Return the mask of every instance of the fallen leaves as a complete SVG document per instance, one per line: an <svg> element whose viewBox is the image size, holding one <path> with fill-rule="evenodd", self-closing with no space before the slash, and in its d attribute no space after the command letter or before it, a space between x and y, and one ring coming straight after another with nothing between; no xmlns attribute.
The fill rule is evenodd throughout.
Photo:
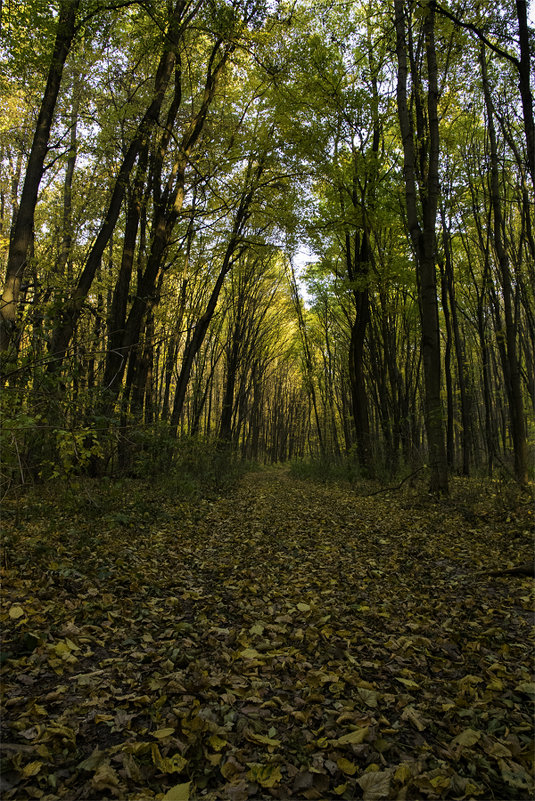
<svg viewBox="0 0 535 801"><path fill-rule="evenodd" d="M416 799L531 798L534 681L530 673L530 579L489 579L476 573L484 563L510 562L510 541L488 521L468 525L454 507L394 502L384 495L361 499L344 487L316 487L270 471L249 475L231 497L177 509L169 498L160 498L161 516L151 525L111 525L99 528L79 515L75 522L39 514L28 529L9 531L11 547L3 573L5 648L3 667L2 763L5 800L26 797L53 801L75 797L167 801L269 798Z"/></svg>

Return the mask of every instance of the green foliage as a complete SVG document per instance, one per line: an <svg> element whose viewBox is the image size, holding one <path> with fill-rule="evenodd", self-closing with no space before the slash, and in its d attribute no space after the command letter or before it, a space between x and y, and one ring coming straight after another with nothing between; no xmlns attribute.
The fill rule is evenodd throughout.
<svg viewBox="0 0 535 801"><path fill-rule="evenodd" d="M1 457L0 478L1 496L5 493L13 483L22 485L31 479L26 462L26 447L29 432L35 429L40 424L41 419L39 414L32 414L20 409L18 393L4 391L1 396L0 403L0 415L2 422L0 429L0 451Z"/></svg>
<svg viewBox="0 0 535 801"><path fill-rule="evenodd" d="M122 435L122 443L119 447L122 457L122 463L115 469L120 473L144 480L154 478L163 483L167 490L180 498L197 498L222 491L231 486L246 467L230 449L222 447L216 439L199 436L177 438L167 425L162 423L151 427L129 429L128 433Z"/></svg>
<svg viewBox="0 0 535 801"><path fill-rule="evenodd" d="M58 429L55 433L57 452L57 462L52 466L51 478L57 478L63 476L68 476L85 470L93 459L100 459L103 455L103 450L97 432L88 427L75 430Z"/></svg>
<svg viewBox="0 0 535 801"><path fill-rule="evenodd" d="M209 439L198 436L185 438L180 442L176 451L173 468L174 478L178 486L188 486L192 494L203 495L222 492L228 490L245 470L246 466L231 450L214 439Z"/></svg>
<svg viewBox="0 0 535 801"><path fill-rule="evenodd" d="M293 461L290 463L290 474L298 479L309 480L321 483L346 482L353 482L358 481L360 477L358 468L354 455L349 455L336 460L332 458L316 458L310 457Z"/></svg>

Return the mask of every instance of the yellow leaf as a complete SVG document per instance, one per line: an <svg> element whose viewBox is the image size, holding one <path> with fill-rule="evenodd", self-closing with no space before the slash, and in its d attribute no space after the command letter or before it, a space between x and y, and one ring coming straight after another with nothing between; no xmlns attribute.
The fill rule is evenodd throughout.
<svg viewBox="0 0 535 801"><path fill-rule="evenodd" d="M231 756L220 768L221 773L226 780L229 781L238 774L242 772L242 766Z"/></svg>
<svg viewBox="0 0 535 801"><path fill-rule="evenodd" d="M37 775L40 771L44 763L40 761L33 761L26 765L22 770L22 777L27 778Z"/></svg>
<svg viewBox="0 0 535 801"><path fill-rule="evenodd" d="M164 728L151 732L153 736L159 739L163 739L170 736L175 733L175 729L173 728Z"/></svg>
<svg viewBox="0 0 535 801"><path fill-rule="evenodd" d="M311 608L309 604L302 602L301 602L297 604L297 608L298 610L303 612L310 611Z"/></svg>
<svg viewBox="0 0 535 801"><path fill-rule="evenodd" d="M268 746L277 747L281 745L281 741L279 740L273 739L267 736L254 733L255 732L247 732L246 737L251 741L257 742Z"/></svg>
<svg viewBox="0 0 535 801"><path fill-rule="evenodd" d="M378 695L376 691L367 689L362 687L358 687L357 690L359 694L367 706L372 707L377 707L378 701Z"/></svg>
<svg viewBox="0 0 535 801"><path fill-rule="evenodd" d="M166 794L163 796L162 801L189 801L189 797L191 781L186 783L178 784L168 790Z"/></svg>
<svg viewBox="0 0 535 801"><path fill-rule="evenodd" d="M355 774L357 770L357 766L350 761L342 757L337 760L337 764L339 769L344 773L351 776Z"/></svg>
<svg viewBox="0 0 535 801"><path fill-rule="evenodd" d="M120 748L127 753L137 755L146 753L150 751L152 747L157 747L156 743L151 743L144 741L138 741L136 742L126 743Z"/></svg>
<svg viewBox="0 0 535 801"><path fill-rule="evenodd" d="M91 755L77 765L78 769L89 771L96 771L100 764L105 760L105 756L104 751L101 751L97 746L94 750Z"/></svg>
<svg viewBox="0 0 535 801"><path fill-rule="evenodd" d="M451 781L449 777L441 775L437 775L430 779L430 784L437 790L445 790L449 788Z"/></svg>
<svg viewBox="0 0 535 801"><path fill-rule="evenodd" d="M363 799L366 801L376 801L389 797L391 771L379 771L366 773L356 780L363 790Z"/></svg>
<svg viewBox="0 0 535 801"><path fill-rule="evenodd" d="M247 777L253 781L259 783L262 787L270 788L282 780L282 775L279 766L266 765L255 763L247 763L250 769L248 772Z"/></svg>
<svg viewBox="0 0 535 801"><path fill-rule="evenodd" d="M339 784L341 785L337 785L334 789L334 791L337 795L341 795L347 790L348 786L347 784Z"/></svg>
<svg viewBox="0 0 535 801"><path fill-rule="evenodd" d="M178 753L172 756L162 757L156 743L151 743L151 753L153 762L160 771L164 773L179 773L183 771L189 762Z"/></svg>
<svg viewBox="0 0 535 801"><path fill-rule="evenodd" d="M261 624L257 623L252 626L248 631L252 634L258 635L262 635L264 630L264 626Z"/></svg>
<svg viewBox="0 0 535 801"><path fill-rule="evenodd" d="M474 730L470 728L467 728L453 739L451 742L452 747L458 745L470 748L481 738L481 732Z"/></svg>
<svg viewBox="0 0 535 801"><path fill-rule="evenodd" d="M23 608L19 605L13 605L9 610L9 617L13 619L17 619L24 616L25 613Z"/></svg>
<svg viewBox="0 0 535 801"><path fill-rule="evenodd" d="M105 760L97 769L92 779L92 784L95 789L99 790L108 789L119 785L119 778L114 768L110 766L109 760Z"/></svg>
<svg viewBox="0 0 535 801"><path fill-rule="evenodd" d="M227 746L227 741L221 738L218 735L214 734L209 737L208 742L212 748L216 751L220 751L226 744Z"/></svg>
<svg viewBox="0 0 535 801"><path fill-rule="evenodd" d="M238 654L240 658L250 659L254 659L262 656L259 652L252 648L245 648Z"/></svg>
<svg viewBox="0 0 535 801"><path fill-rule="evenodd" d="M402 720L407 720L413 724L418 731L423 731L426 727L427 723L422 720L418 715L415 709L411 706L407 706L403 711L401 716Z"/></svg>
<svg viewBox="0 0 535 801"><path fill-rule="evenodd" d="M403 677L395 677L397 681L398 681L408 688L411 689L420 689L420 687L417 683L410 679L407 679Z"/></svg>
<svg viewBox="0 0 535 801"><path fill-rule="evenodd" d="M344 735L335 741L336 745L355 744L359 744L363 742L367 735L370 727L366 726Z"/></svg>
<svg viewBox="0 0 535 801"><path fill-rule="evenodd" d="M410 779L412 774L409 766L405 763L401 763L396 769L394 774L394 778L398 783L404 784Z"/></svg>

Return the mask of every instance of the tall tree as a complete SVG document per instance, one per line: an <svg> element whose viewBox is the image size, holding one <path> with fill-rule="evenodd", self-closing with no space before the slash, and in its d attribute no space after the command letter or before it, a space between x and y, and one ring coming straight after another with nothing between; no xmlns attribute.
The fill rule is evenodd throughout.
<svg viewBox="0 0 535 801"><path fill-rule="evenodd" d="M34 220L39 188L44 171L52 124L65 63L72 44L76 29L76 18L80 0L62 0L57 19L55 41L49 66L46 84L42 98L27 165L21 197L11 234L5 281L0 306L0 355L7 356L15 332L17 303L33 235Z"/></svg>
<svg viewBox="0 0 535 801"><path fill-rule="evenodd" d="M396 49L398 66L397 95L397 108L402 138L404 159L405 196L408 227L414 251L418 283L425 389L425 416L431 473L430 488L432 492L448 493L447 459L445 450L441 386L440 330L438 313L435 230L439 192L439 153L438 78L435 38L435 13L433 3L427 1L423 6L422 32L424 42L427 86L424 90L423 65L419 63L413 40L418 31L413 26L411 10L403 0L395 0ZM412 115L408 101L409 55L410 59L411 99L415 112L415 121Z"/></svg>
<svg viewBox="0 0 535 801"><path fill-rule="evenodd" d="M494 108L491 95L487 68L485 47L482 42L480 56L483 87L486 108L490 163L490 194L492 217L492 230L494 247L499 268L503 297L505 329L502 348L504 373L507 397L510 411L511 429L514 453L515 474L520 483L527 484L527 446L524 422L523 400L520 377L520 368L517 343L517 329L515 316L510 262L504 240L504 222L500 192L499 161L496 131L494 120Z"/></svg>

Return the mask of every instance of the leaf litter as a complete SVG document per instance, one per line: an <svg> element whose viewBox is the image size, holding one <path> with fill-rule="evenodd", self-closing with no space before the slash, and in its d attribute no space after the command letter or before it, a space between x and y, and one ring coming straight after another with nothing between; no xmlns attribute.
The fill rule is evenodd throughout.
<svg viewBox="0 0 535 801"><path fill-rule="evenodd" d="M462 483L450 501L435 502L408 491L363 497L347 486L311 484L274 469L248 474L228 496L186 504L161 494L149 515L53 513L53 501L43 501L26 526L7 525L3 560L2 797L6 799L113 799L171 801L274 798L409 799L531 798L534 792L533 771L532 579L488 576L487 570L520 561L531 552L531 508L525 505L506 512L466 494Z"/></svg>

